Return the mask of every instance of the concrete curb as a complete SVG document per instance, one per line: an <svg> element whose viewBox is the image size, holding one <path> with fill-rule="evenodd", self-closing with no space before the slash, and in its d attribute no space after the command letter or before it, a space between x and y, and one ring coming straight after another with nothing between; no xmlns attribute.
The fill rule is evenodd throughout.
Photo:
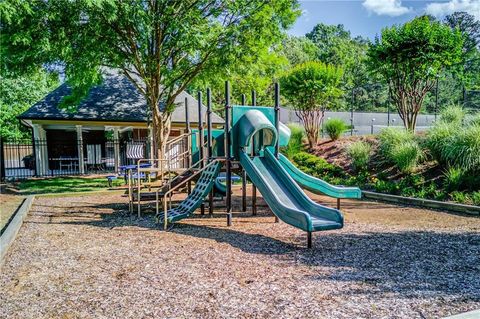
<svg viewBox="0 0 480 319"><path fill-rule="evenodd" d="M24 201L15 214L13 218L7 226L0 238L0 265L2 265L4 260L5 255L6 255L9 248L15 239L22 225L25 218L30 210L33 203L35 196L30 194Z"/></svg>
<svg viewBox="0 0 480 319"><path fill-rule="evenodd" d="M415 206L439 210L445 210L449 211L458 212L471 215L480 215L480 206L451 203L425 199L405 197L401 196L386 194L378 193L367 191L362 191L363 197L367 199L372 199L382 201L390 202L403 205L411 206Z"/></svg>
<svg viewBox="0 0 480 319"><path fill-rule="evenodd" d="M443 318L445 319L476 319L480 318L480 309L478 310L476 310L464 313Z"/></svg>

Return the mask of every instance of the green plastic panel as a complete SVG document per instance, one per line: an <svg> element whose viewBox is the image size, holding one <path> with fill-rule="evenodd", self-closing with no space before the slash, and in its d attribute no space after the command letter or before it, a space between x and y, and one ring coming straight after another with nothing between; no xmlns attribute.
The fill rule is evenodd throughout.
<svg viewBox="0 0 480 319"><path fill-rule="evenodd" d="M280 147L284 147L288 145L291 135L291 131L288 126L287 126L281 122L279 124L279 145Z"/></svg>
<svg viewBox="0 0 480 319"><path fill-rule="evenodd" d="M220 162L215 163L217 164L213 164L202 172L192 191L185 200L181 202L178 206L167 211L167 217L169 224L174 222L188 217L193 214L196 209L200 207L203 202L205 197L210 193L217 177L223 164ZM164 217L164 213L161 213L158 217L159 221L163 221Z"/></svg>
<svg viewBox="0 0 480 319"><path fill-rule="evenodd" d="M268 118L261 112L257 110L248 110L240 117L233 128L233 133L234 137L233 141L233 154L238 160L240 150L243 150L249 153L252 144L252 140L255 140L256 152L261 151L264 147L275 146L277 139L277 132L275 128Z"/></svg>

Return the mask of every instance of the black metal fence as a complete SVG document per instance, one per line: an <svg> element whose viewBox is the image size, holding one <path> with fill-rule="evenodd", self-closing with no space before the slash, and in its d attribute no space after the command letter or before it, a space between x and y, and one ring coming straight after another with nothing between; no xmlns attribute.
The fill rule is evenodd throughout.
<svg viewBox="0 0 480 319"><path fill-rule="evenodd" d="M150 154L150 143L146 140L135 140L121 141L115 140L87 143L81 140L76 140L69 142L49 142L45 140L35 139L37 140L8 141L0 140L0 180L13 180L26 179L32 177L81 175L86 174L101 174L114 173L124 165L131 165L136 163L138 159L149 158Z"/></svg>

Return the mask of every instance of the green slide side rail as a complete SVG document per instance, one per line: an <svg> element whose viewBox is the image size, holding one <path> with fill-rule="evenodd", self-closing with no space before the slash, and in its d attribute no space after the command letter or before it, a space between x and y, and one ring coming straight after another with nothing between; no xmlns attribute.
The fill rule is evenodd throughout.
<svg viewBox="0 0 480 319"><path fill-rule="evenodd" d="M217 162L204 170L201 174L192 191L185 200L184 200L177 206L167 211L167 222L172 223L188 217L192 215L196 209L200 207L206 197L212 189L213 186L223 164L221 162ZM163 222L164 218L164 213L162 212L157 216L159 220Z"/></svg>
<svg viewBox="0 0 480 319"><path fill-rule="evenodd" d="M293 164L283 155L279 153L279 161L282 166L288 173L301 187L306 189L314 193L319 194L323 194L335 198L356 198L358 199L362 197L362 194L360 189L356 187L349 187L335 186L328 183L322 180L309 175L305 173L300 170Z"/></svg>
<svg viewBox="0 0 480 319"><path fill-rule="evenodd" d="M301 189L283 168L273 154L269 149L265 149L263 157L258 156L251 158L243 151L240 152L240 161L248 175L260 192L266 202L277 217L286 223L303 230L309 232L325 230L338 229L343 227L343 216L339 210L323 206L312 201Z"/></svg>

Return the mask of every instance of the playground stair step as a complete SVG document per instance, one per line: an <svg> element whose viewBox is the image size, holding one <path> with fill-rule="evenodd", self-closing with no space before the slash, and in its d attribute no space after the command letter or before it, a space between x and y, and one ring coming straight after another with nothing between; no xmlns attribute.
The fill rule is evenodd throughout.
<svg viewBox="0 0 480 319"><path fill-rule="evenodd" d="M204 201L205 198L209 193L213 187L215 178L217 177L221 167L222 163L219 162L214 165L212 165L204 170L201 174L193 189L186 199L182 201L179 205L167 211L167 221L170 223L180 220L187 217L191 216L196 209L199 208ZM165 214L160 212L157 216L158 222L164 222Z"/></svg>

